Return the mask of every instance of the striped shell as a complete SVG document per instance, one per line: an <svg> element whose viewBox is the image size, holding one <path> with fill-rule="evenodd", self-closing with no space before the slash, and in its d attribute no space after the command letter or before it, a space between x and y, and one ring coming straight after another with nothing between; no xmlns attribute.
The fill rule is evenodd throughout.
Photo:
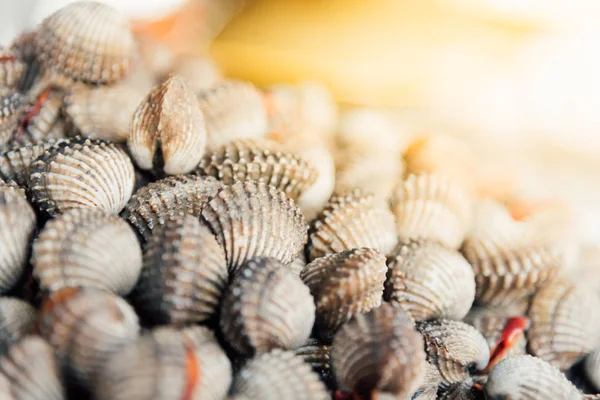
<svg viewBox="0 0 600 400"><path fill-rule="evenodd" d="M248 356L269 351L275 348L292 349L303 345L310 335L315 316L315 306L309 290L300 279L276 259L268 257L257 257L243 265L231 283L225 295L221 306L220 327L226 340L238 353Z"/></svg>
<svg viewBox="0 0 600 400"><path fill-rule="evenodd" d="M371 399L380 392L392 394L399 398L404 398L414 392L420 383L425 371L425 358L421 336L414 330L409 315L400 308L385 303L365 314L357 315L340 329L335 336L331 350L331 358L335 374L341 388L353 392L357 399Z"/></svg>
<svg viewBox="0 0 600 400"><path fill-rule="evenodd" d="M184 79L173 75L167 80L154 88L141 102L134 113L127 145L137 165L144 170L153 170L156 175L171 175L184 174L193 170L198 164L203 156L206 144L206 130L204 118L198 100Z"/></svg>
<svg viewBox="0 0 600 400"><path fill-rule="evenodd" d="M88 384L94 380L97 374L112 354L119 353L136 341L139 330L138 319L133 309L121 298L111 293L93 288L66 288L53 293L43 304L39 318L39 332L55 349L57 358L65 371L65 375L79 384L84 385Z"/></svg>
<svg viewBox="0 0 600 400"><path fill-rule="evenodd" d="M437 175L422 174L424 175L410 175L395 189L391 202L391 207L396 219L397 232L401 239L422 240L436 241L451 249L458 249L463 241L470 227L472 218L472 202L468 194L450 181Z"/></svg>
<svg viewBox="0 0 600 400"><path fill-rule="evenodd" d="M169 219L186 214L200 216L204 204L222 187L221 183L212 177L182 176L173 176L149 184L137 190L125 207L121 214L136 230L146 242L155 230L165 224Z"/></svg>
<svg viewBox="0 0 600 400"><path fill-rule="evenodd" d="M41 210L53 216L74 208L97 208L113 213L118 213L126 204L132 193L135 180L134 168L127 154L117 145L100 140L84 139L76 138L71 140L61 142L50 148L32 164L29 182L30 193L34 201Z"/></svg>
<svg viewBox="0 0 600 400"><path fill-rule="evenodd" d="M293 200L289 199L284 193L271 186L251 181L246 181L223 187L214 197L205 204L202 210L202 217L215 235L219 243L224 249L230 274L235 273L240 266L252 258L263 256L273 257L285 264L290 264L297 256L306 242L306 232L307 228L303 217Z"/></svg>
<svg viewBox="0 0 600 400"><path fill-rule="evenodd" d="M128 21L125 17L111 7L97 1L77 1L60 9L43 20L38 29L35 41L38 58L44 67L53 69L73 79L93 83L106 84L115 82L125 77L129 72L135 51L135 45Z"/></svg>
<svg viewBox="0 0 600 400"><path fill-rule="evenodd" d="M8 49L0 46L0 87L6 87L11 88L17 86L25 69L25 64L19 59L17 51L13 49Z"/></svg>
<svg viewBox="0 0 600 400"><path fill-rule="evenodd" d="M460 382L456 382L452 384L440 395L439 400L476 400L479 398L476 394L472 387L472 383L468 381L462 381Z"/></svg>
<svg viewBox="0 0 600 400"><path fill-rule="evenodd" d="M7 182L12 181L16 182L20 187L26 187L29 177L29 170L34 161L58 141L62 141L62 139L51 139L41 141L34 144L32 143L0 153L0 178Z"/></svg>
<svg viewBox="0 0 600 400"><path fill-rule="evenodd" d="M135 233L127 223L119 217L99 209L72 209L48 222L34 242L32 260L34 276L39 280L41 288L51 292L66 287L93 287L108 290L120 295L126 295L131 291L138 278L142 263L141 249Z"/></svg>
<svg viewBox="0 0 600 400"><path fill-rule="evenodd" d="M194 399L224 400L232 378L231 363L216 341L212 332L205 327L192 327L180 331L170 328L160 328L140 337L136 342L111 358L97 380L95 393L98 400L144 400L148 399L165 400L177 399L188 400Z"/></svg>
<svg viewBox="0 0 600 400"><path fill-rule="evenodd" d="M144 265L137 285L131 297L137 310L146 320L162 324L203 322L216 314L223 293L227 284L228 273L224 253L211 232L199 222L197 218L190 214L167 221L163 228L155 233L146 244L144 255Z"/></svg>
<svg viewBox="0 0 600 400"><path fill-rule="evenodd" d="M15 38L10 47L11 51L15 51L19 59L24 64L24 70L20 77L17 88L20 91L24 93L30 90L38 77L40 70L40 68L35 49L35 43L36 31L25 31Z"/></svg>
<svg viewBox="0 0 600 400"><path fill-rule="evenodd" d="M276 349L268 353L261 354L249 361L235 377L231 390L232 395L231 399L240 400L260 399L265 400L278 400L282 399L293 400L327 400L331 398L327 391L325 386L319 379L318 375L310 369L310 366L303 362L301 358L297 357L293 353Z"/></svg>
<svg viewBox="0 0 600 400"><path fill-rule="evenodd" d="M5 150L7 145L13 140L14 134L18 129L23 113L25 101L25 96L20 93L9 91L0 91L0 148Z"/></svg>
<svg viewBox="0 0 600 400"><path fill-rule="evenodd" d="M19 126L13 131L12 141L13 145L16 144L24 145L32 142L35 143L45 139L56 138L63 138L65 135L64 123L61 115L61 111L64 101L64 94L61 90L50 87L44 90L25 106L19 122Z"/></svg>
<svg viewBox="0 0 600 400"><path fill-rule="evenodd" d="M586 376L597 390L600 389L600 349L596 349L587 356L584 362L584 370Z"/></svg>
<svg viewBox="0 0 600 400"><path fill-rule="evenodd" d="M308 261L331 254L362 247L372 248L378 250L385 255L389 254L397 244L397 238L395 230L393 216L387 207L382 204L371 195L357 189L347 194L332 196L325 208L311 224L306 251Z"/></svg>
<svg viewBox="0 0 600 400"><path fill-rule="evenodd" d="M301 279L309 288L316 304L316 314L315 329L319 336L325 340L329 341L340 327L354 316L380 306L387 272L386 259L379 251L367 248L360 248L334 254L319 258L310 263L300 274Z"/></svg>
<svg viewBox="0 0 600 400"><path fill-rule="evenodd" d="M538 358L527 355L510 357L499 362L492 370L485 385L486 399L495 400L509 399L514 400L555 400L559 399L570 400L581 400L581 395L577 390L558 369Z"/></svg>
<svg viewBox="0 0 600 400"><path fill-rule="evenodd" d="M475 291L475 282L471 267L457 251L448 249L434 242L420 242L410 241L399 244L393 256L388 262L389 269L385 285L384 298L401 305L415 320L419 321L436 318L443 318L460 320L467 314L473 302Z"/></svg>
<svg viewBox="0 0 600 400"><path fill-rule="evenodd" d="M303 360L312 366L313 371L317 372L323 379L329 379L332 373L331 369L330 354L331 345L324 344L318 340L310 337L304 345L294 350L295 355Z"/></svg>
<svg viewBox="0 0 600 400"><path fill-rule="evenodd" d="M35 308L28 303L20 299L8 297L0 297L0 354L5 354L12 345L28 334L33 333L37 319L37 314Z"/></svg>

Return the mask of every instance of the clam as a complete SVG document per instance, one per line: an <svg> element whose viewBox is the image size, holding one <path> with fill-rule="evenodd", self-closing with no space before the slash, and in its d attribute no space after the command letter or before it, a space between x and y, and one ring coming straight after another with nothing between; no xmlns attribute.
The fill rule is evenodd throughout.
<svg viewBox="0 0 600 400"><path fill-rule="evenodd" d="M32 260L34 276L39 280L41 288L50 292L67 287L94 287L108 290L120 295L126 295L131 291L138 278L142 263L141 249L135 233L127 222L115 215L100 209L72 209L49 221L34 242Z"/></svg>
<svg viewBox="0 0 600 400"><path fill-rule="evenodd" d="M309 290L295 274L285 267L279 260L269 257L256 257L247 262L236 274L225 295L221 306L220 327L226 340L238 353L248 356L269 351L275 348L292 349L303 345L309 337L315 319L315 306Z"/></svg>
<svg viewBox="0 0 600 400"><path fill-rule="evenodd" d="M317 258L330 254L337 253L355 248L366 247L378 250L385 255L389 254L397 244L397 238L394 225L393 216L387 207L381 203L372 195L357 189L345 194L332 196L324 209L311 224L306 251L307 258L309 262Z"/></svg>
<svg viewBox="0 0 600 400"><path fill-rule="evenodd" d="M187 173L194 169L198 164L203 155L206 144L206 130L204 118L198 100L184 79L173 75L167 80L154 88L139 104L133 116L127 145L137 165L144 170L152 170L158 175L174 175Z"/></svg>
<svg viewBox="0 0 600 400"><path fill-rule="evenodd" d="M296 153L317 170L317 180L301 194L297 201L297 205L301 210L307 221L311 221L320 213L327 203L333 192L335 183L335 169L333 157L328 149L324 147L310 147L295 151Z"/></svg>
<svg viewBox="0 0 600 400"><path fill-rule="evenodd" d="M29 170L34 161L48 149L58 142L64 139L58 139L50 138L36 143L31 143L0 153L0 178L7 182L13 181L22 187L26 187L29 177Z"/></svg>
<svg viewBox="0 0 600 400"><path fill-rule="evenodd" d="M24 68L23 72L20 74L20 78L17 86L18 90L24 93L30 90L38 77L40 68L36 53L35 44L36 31L26 31L17 36L10 47L10 51L14 51L18 57Z"/></svg>
<svg viewBox="0 0 600 400"><path fill-rule="evenodd" d="M587 377L596 389L600 389L600 350L596 349L587 356L584 362L584 369L586 377Z"/></svg>
<svg viewBox="0 0 600 400"><path fill-rule="evenodd" d="M292 262L289 266L289 269L293 272L298 275L300 275L301 271L306 267L307 263L306 258L304 254L304 252L300 252L299 254Z"/></svg>
<svg viewBox="0 0 600 400"><path fill-rule="evenodd" d="M6 146L10 144L18 127L23 114L23 109L26 99L23 94L17 92L1 90L0 93L0 148L6 149Z"/></svg>
<svg viewBox="0 0 600 400"><path fill-rule="evenodd" d="M385 303L363 315L357 315L347 323L336 333L331 350L331 358L334 371L341 388L352 392L357 399L372 399L380 393L405 398L414 392L421 381L425 370L425 357L421 337L414 329L409 315L400 308Z"/></svg>
<svg viewBox="0 0 600 400"><path fill-rule="evenodd" d="M5 354L12 345L17 342L23 337L33 332L37 319L37 313L33 306L26 302L17 298L7 297L0 297L0 354Z"/></svg>
<svg viewBox="0 0 600 400"><path fill-rule="evenodd" d="M224 252L208 228L202 226L197 218L191 215L184 215L170 220L158 231L151 236L145 247L143 266L139 281L131 297L136 308L146 319L156 323L168 324L175 323L196 323L205 321L216 314L222 294L227 284L228 273Z"/></svg>
<svg viewBox="0 0 600 400"><path fill-rule="evenodd" d="M209 201L204 204L202 211L202 219L210 228L215 235L219 243L224 249L230 273L235 273L240 266L250 259L261 256L267 256L276 258L285 264L290 264L296 257L306 242L306 232L307 228L302 215L292 199L288 198L282 191L263 183L251 181L246 181L223 187Z"/></svg>
<svg viewBox="0 0 600 400"><path fill-rule="evenodd" d="M304 345L294 350L295 355L303 360L312 366L313 371L317 372L323 379L328 380L331 378L332 372L331 370L330 353L331 346L313 338L309 338Z"/></svg>
<svg viewBox="0 0 600 400"><path fill-rule="evenodd" d="M25 113L19 121L19 125L13 133L12 142L17 143L22 145L33 142L38 142L46 138L63 138L65 135L64 125L60 114L63 103L64 95L61 90L52 88L47 88L34 98L24 109Z"/></svg>
<svg viewBox="0 0 600 400"><path fill-rule="evenodd" d="M0 46L0 87L6 87L10 88L17 87L25 68L25 64L19 59L17 51L13 49L8 49Z"/></svg>
<svg viewBox="0 0 600 400"><path fill-rule="evenodd" d="M379 251L367 248L359 248L325 256L317 259L312 262L301 272L300 277L309 288L316 304L316 314L315 329L319 336L325 340L330 340L338 329L355 315L367 312L372 309L380 306L387 272L386 259Z"/></svg>
<svg viewBox="0 0 600 400"><path fill-rule="evenodd" d="M176 60L173 66L172 74L180 76L188 82L191 90L197 93L208 90L219 83L222 79L222 74L214 60L207 56L187 56Z"/></svg>
<svg viewBox="0 0 600 400"><path fill-rule="evenodd" d="M31 195L36 205L43 211L50 215L54 216L74 208L97 208L113 213L118 213L125 205L131 196L135 180L134 168L127 154L117 145L100 140L75 138L70 140L58 143L45 151L31 166L29 185Z"/></svg>
<svg viewBox="0 0 600 400"><path fill-rule="evenodd" d="M409 241L400 243L396 249L394 255L388 262L389 269L385 285L384 298L388 301L400 304L416 321L438 318L454 319L459 320L465 316L471 307L475 293L475 283L472 269L465 259L457 251L446 248L436 242L423 242Z"/></svg>

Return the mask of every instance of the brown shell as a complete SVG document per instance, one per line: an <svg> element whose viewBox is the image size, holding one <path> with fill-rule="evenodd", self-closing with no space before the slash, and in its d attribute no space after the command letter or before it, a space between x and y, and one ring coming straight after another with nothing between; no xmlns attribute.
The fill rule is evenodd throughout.
<svg viewBox="0 0 600 400"><path fill-rule="evenodd" d="M13 139L14 135L18 128L23 114L23 109L26 99L23 94L15 92L2 90L4 91L0 91L0 148L6 149L6 146L10 144Z"/></svg>
<svg viewBox="0 0 600 400"><path fill-rule="evenodd" d="M398 242L395 230L393 216L387 207L381 203L372 195L357 189L344 195L336 195L332 196L325 208L311 224L308 243L306 247L306 254L309 262L326 255L362 247L366 247L375 249L386 255L392 251Z"/></svg>
<svg viewBox="0 0 600 400"><path fill-rule="evenodd" d="M475 282L471 267L459 252L446 248L436 242L419 242L411 241L400 243L396 249L394 255L388 262L389 269L385 284L384 299L401 305L415 320L419 321L436 318L461 319L467 314L473 302L475 291Z"/></svg>
<svg viewBox="0 0 600 400"><path fill-rule="evenodd" d="M56 355L67 376L80 384L85 385L93 381L97 374L112 354L119 353L135 342L139 332L138 319L133 309L121 298L111 293L95 288L66 288L57 291L50 295L43 303L39 319L39 332L52 346L56 350Z"/></svg>
<svg viewBox="0 0 600 400"><path fill-rule="evenodd" d="M233 399L245 399L278 400L282 399L293 400L327 400L331 398L317 374L311 370L310 366L303 362L301 358L297 357L293 353L276 349L265 354L261 354L249 361L239 373L235 376L231 391Z"/></svg>
<svg viewBox="0 0 600 400"><path fill-rule="evenodd" d="M306 235L307 227L303 217L293 200L288 198L284 193L271 186L258 182L246 181L223 187L204 206L202 210L202 217L215 235L220 245L224 248L230 274L235 273L240 266L250 259L261 256L275 257L285 264L290 264L297 256L306 242Z"/></svg>
<svg viewBox="0 0 600 400"><path fill-rule="evenodd" d="M38 63L35 47L35 43L36 31L26 31L17 36L11 45L10 50L16 52L20 61L23 63L24 69L20 77L17 88L20 92L24 93L30 90L38 77L40 70L39 61Z"/></svg>
<svg viewBox="0 0 600 400"><path fill-rule="evenodd" d="M540 289L532 298L528 312L531 324L527 332L528 348L530 354L534 355L562 370L566 370L577 361L596 348L600 343L600 314L593 312L595 305L600 304L599 296L584 287L578 287L564 281L556 280Z"/></svg>
<svg viewBox="0 0 600 400"><path fill-rule="evenodd" d="M559 399L572 400L581 400L581 395L577 390L558 369L538 358L527 355L508 357L500 362L490 372L485 388L486 399L495 400L505 399L518 400L555 400Z"/></svg>
<svg viewBox="0 0 600 400"><path fill-rule="evenodd" d="M462 381L453 383L446 388L439 398L439 400L477 400L478 398L475 392L472 387L471 382L467 381Z"/></svg>
<svg viewBox="0 0 600 400"><path fill-rule="evenodd" d="M585 375L597 390L600 390L600 349L596 349L587 356L584 362L584 367Z"/></svg>
<svg viewBox="0 0 600 400"><path fill-rule="evenodd" d="M5 297L0 297L0 354L5 354L12 345L18 341L24 336L33 332L37 319L37 313L33 306L26 302L17 298Z"/></svg>
<svg viewBox="0 0 600 400"><path fill-rule="evenodd" d="M310 187L306 189L298 199L297 204L301 210L307 221L312 221L324 208L333 193L335 182L335 167L333 157L328 149L324 147L311 147L303 149L295 150L295 152L313 167L317 172L317 179Z"/></svg>
<svg viewBox="0 0 600 400"><path fill-rule="evenodd" d="M385 303L365 314L357 315L342 327L335 336L331 351L331 358L335 374L341 388L353 392L357 399L371 399L380 392L388 393L399 398L404 398L413 393L420 383L425 371L425 357L421 337L414 329L409 315L400 308Z"/></svg>
<svg viewBox="0 0 600 400"><path fill-rule="evenodd" d="M13 181L22 187L26 187L29 177L29 170L34 161L48 149L64 139L60 139L49 138L49 139L40 141L36 143L31 143L0 153L0 178L7 182Z"/></svg>
<svg viewBox="0 0 600 400"><path fill-rule="evenodd" d="M124 207L131 196L135 181L135 177L133 165L125 152L115 144L100 140L76 138L58 143L49 149L32 164L29 182L29 187L32 198L40 209L53 217L72 208L97 208L113 213L118 213Z"/></svg>
<svg viewBox="0 0 600 400"><path fill-rule="evenodd" d="M52 347L41 338L37 336L28 336L10 348L9 352L0 359L0 380L5 381L0 384L0 398L8 400L62 400L67 398L61 381L57 363L55 359Z"/></svg>
<svg viewBox="0 0 600 400"><path fill-rule="evenodd" d="M300 277L309 288L316 304L316 314L315 329L318 335L328 342L340 327L354 316L380 306L387 272L386 259L379 251L367 248L359 248L318 258L312 262L301 272Z"/></svg>
<svg viewBox="0 0 600 400"><path fill-rule="evenodd" d="M200 216L203 204L209 200L222 187L222 183L211 177L185 176L173 176L149 184L137 190L125 207L121 214L137 231L144 240L148 240L156 229L165 224L169 219L186 214Z"/></svg>
<svg viewBox="0 0 600 400"><path fill-rule="evenodd" d="M99 209L72 209L48 222L35 241L33 247L32 263L34 267L33 274L38 280L42 289L53 291L67 287L94 287L111 291L120 295L126 295L131 291L137 280L142 266L142 255L140 246L135 233L126 221L115 215Z"/></svg>
<svg viewBox="0 0 600 400"><path fill-rule="evenodd" d="M162 324L203 322L216 314L222 295L227 285L228 273L224 252L208 228L201 225L197 217L186 215L167 221L163 228L155 233L146 244L144 255L144 265L137 285L131 297L137 311L150 321Z"/></svg>
<svg viewBox="0 0 600 400"><path fill-rule="evenodd" d="M157 174L175 175L190 172L197 166L204 153L206 142L206 129L203 115L197 98L183 78L173 76L154 88L141 102L134 113L127 145L137 165L143 170L152 170Z"/></svg>
<svg viewBox="0 0 600 400"><path fill-rule="evenodd" d="M450 181L437 175L421 174L423 175L410 175L395 189L391 202L391 207L396 219L397 232L401 239L424 240L436 241L451 249L458 249L463 241L470 227L472 218L472 202L467 192Z"/></svg>
<svg viewBox="0 0 600 400"><path fill-rule="evenodd" d="M251 180L268 184L282 191L289 197L295 200L317 180L317 171L300 157L286 151L282 151L276 143L265 140L255 139L239 139L228 143L209 153L202 158L195 172L200 175L207 176L212 176L222 181L226 184L231 184L237 181L244 181Z"/></svg>
<svg viewBox="0 0 600 400"><path fill-rule="evenodd" d="M227 357L216 341L212 332L208 328L196 326L179 331L172 328L160 328L140 337L135 343L112 357L106 365L96 382L95 395L98 400L137 400L154 399L159 400L182 399L188 400L195 399L220 400L224 399L232 379L231 365Z"/></svg>
<svg viewBox="0 0 600 400"><path fill-rule="evenodd" d="M249 356L269 351L275 348L292 349L303 345L310 335L315 316L315 306L309 290L298 277L275 258L267 257L256 257L242 266L230 285L224 297L221 307L220 326L226 340L238 353Z"/></svg>
<svg viewBox="0 0 600 400"><path fill-rule="evenodd" d="M22 277L28 262L30 247L30 242L36 228L36 216L34 211L27 201L24 192L15 185L0 183L0 293L5 293L14 287Z"/></svg>
<svg viewBox="0 0 600 400"><path fill-rule="evenodd" d="M25 64L19 59L17 51L13 49L8 49L0 46L0 87L7 87L11 88L17 86L25 69Z"/></svg>
<svg viewBox="0 0 600 400"><path fill-rule="evenodd" d="M135 51L135 44L127 18L111 7L97 1L77 1L60 9L49 16L39 25L35 41L38 58L42 65L48 68L54 68L59 72L74 79L87 82L104 84L113 83L125 77L129 72Z"/></svg>
<svg viewBox="0 0 600 400"><path fill-rule="evenodd" d="M188 82L190 87L194 92L199 93L203 91L208 90L219 83L222 79L222 74L214 60L207 56L188 56L177 60L174 64L172 73L182 77Z"/></svg>
<svg viewBox="0 0 600 400"><path fill-rule="evenodd" d="M322 376L328 376L331 372L330 352L331 346L323 343L317 339L309 338L304 345L294 350L295 355L311 365L314 371L319 373Z"/></svg>
<svg viewBox="0 0 600 400"><path fill-rule="evenodd" d="M13 133L12 141L13 143L22 145L33 142L35 143L47 138L61 138L65 137L65 133L63 121L61 117L61 111L64 101L64 93L60 90L52 88L47 88L29 102L25 108L20 120L18 128Z"/></svg>

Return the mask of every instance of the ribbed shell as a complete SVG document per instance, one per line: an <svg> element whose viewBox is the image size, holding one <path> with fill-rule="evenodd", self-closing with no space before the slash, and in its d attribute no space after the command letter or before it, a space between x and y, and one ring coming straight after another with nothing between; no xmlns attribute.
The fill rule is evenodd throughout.
<svg viewBox="0 0 600 400"><path fill-rule="evenodd" d="M64 93L60 90L52 88L47 88L38 95L26 106L19 122L18 128L13 132L12 143L24 145L32 142L35 143L47 138L63 138L65 135L63 121L61 117L61 110L64 100Z"/></svg>
<svg viewBox="0 0 600 400"><path fill-rule="evenodd" d="M205 118L208 137L207 146L209 150L213 150L235 139L264 137L267 132L267 116L262 94L250 83L238 81L223 81L200 93L199 98L202 112Z"/></svg>
<svg viewBox="0 0 600 400"><path fill-rule="evenodd" d="M222 187L222 183L211 177L185 176L173 176L149 184L137 190L125 207L121 214L137 231L144 240L148 240L154 231L165 224L169 219L187 214L200 216L203 204L209 200Z"/></svg>
<svg viewBox="0 0 600 400"><path fill-rule="evenodd" d="M0 154L0 178L7 182L12 181L16 182L20 187L26 187L29 177L29 170L34 161L48 149L56 143L64 140L52 138L35 143L30 143L14 149L8 150Z"/></svg>
<svg viewBox="0 0 600 400"><path fill-rule="evenodd" d="M587 356L584 362L584 370L587 377L597 390L600 389L600 349L596 349Z"/></svg>
<svg viewBox="0 0 600 400"><path fill-rule="evenodd" d="M397 232L401 239L425 240L436 241L451 249L458 249L470 227L472 219L472 202L468 194L461 188L450 181L437 175L422 174L420 175L410 175L395 189L391 202L391 207L396 219Z"/></svg>
<svg viewBox="0 0 600 400"><path fill-rule="evenodd" d="M126 221L115 215L99 209L72 209L48 222L34 242L32 260L34 276L39 280L41 288L51 292L66 287L94 287L111 291L120 295L126 295L131 291L137 280L142 266L142 255L140 246L135 233Z"/></svg>
<svg viewBox="0 0 600 400"><path fill-rule="evenodd" d="M385 303L365 314L359 314L342 327L335 336L331 351L331 358L335 374L341 388L352 392L360 399L370 399L379 392L386 392L403 399L414 392L420 383L425 370L425 358L421 336L414 330L409 315L400 308Z"/></svg>
<svg viewBox="0 0 600 400"><path fill-rule="evenodd" d="M96 288L66 288L55 292L43 303L39 318L39 332L55 349L57 358L64 369L66 376L73 379L80 384L85 385L91 382L112 354L121 352L135 342L139 332L138 319L133 309L121 298L111 293Z"/></svg>
<svg viewBox="0 0 600 400"><path fill-rule="evenodd" d="M25 68L19 79L18 86L19 91L24 93L30 90L38 76L40 68L37 58L35 48L35 43L36 31L25 31L15 38L11 45L10 49L18 54L19 59L23 64Z"/></svg>
<svg viewBox="0 0 600 400"><path fill-rule="evenodd" d="M7 379L7 385L0 384L0 398L8 400L61 400L66 399L65 391L61 382L57 364L52 347L38 336L28 336L10 348L9 352L0 359L0 379Z"/></svg>
<svg viewBox="0 0 600 400"><path fill-rule="evenodd" d="M11 88L17 86L25 69L25 64L19 59L17 51L13 49L8 49L0 46L0 87L7 87Z"/></svg>
<svg viewBox="0 0 600 400"><path fill-rule="evenodd" d="M145 400L149 399L162 400L180 399L185 400L224 400L232 379L231 365L227 357L216 341L211 331L203 327L193 327L180 331L170 328L159 328L139 338L137 342L112 357L103 370L97 381L95 393L98 400Z"/></svg>
<svg viewBox="0 0 600 400"><path fill-rule="evenodd" d="M297 204L301 210L307 221L312 221L322 210L330 198L333 192L335 183L335 169L333 157L328 149L324 147L311 147L295 151L302 158L317 170L317 178L313 185L306 189L298 199Z"/></svg>
<svg viewBox="0 0 600 400"><path fill-rule="evenodd" d="M490 356L490 349L484 337L473 327L460 321L438 320L417 323L417 330L423 335L428 362L437 367L443 379L443 384L447 386L456 382L461 382L470 378L469 369L483 370L487 366Z"/></svg>
<svg viewBox="0 0 600 400"><path fill-rule="evenodd" d="M379 251L367 248L360 248L334 254L319 258L310 263L300 274L301 279L309 287L316 304L316 314L315 329L319 336L328 342L340 327L354 316L380 306L387 272L386 259Z"/></svg>
<svg viewBox="0 0 600 400"><path fill-rule="evenodd" d="M227 285L228 273L224 252L208 228L201 225L197 218L191 215L185 215L166 222L165 226L151 237L145 247L144 264L139 281L131 297L136 308L146 319L155 323L167 324L176 323L196 323L205 321L216 314L223 293Z"/></svg>
<svg viewBox="0 0 600 400"><path fill-rule="evenodd" d="M372 195L357 189L344 195L336 195L332 196L325 208L311 224L306 252L308 261L331 254L362 247L374 248L385 255L389 254L397 244L397 237L394 225L394 218L389 209Z"/></svg>
<svg viewBox="0 0 600 400"><path fill-rule="evenodd" d="M209 153L203 157L196 171L197 175L212 176L222 181L226 184L231 184L237 181L244 181L251 180L268 184L282 191L289 197L295 200L317 180L317 171L300 157L289 152L282 151L276 143L265 140L255 139L240 139L228 143Z"/></svg>
<svg viewBox="0 0 600 400"><path fill-rule="evenodd" d="M291 263L288 268L293 272L299 276L302 271L305 267L306 267L307 263L304 253L305 252L300 252L298 256Z"/></svg>
<svg viewBox="0 0 600 400"><path fill-rule="evenodd" d="M125 77L129 72L135 52L135 45L128 19L111 7L96 1L77 1L60 9L49 16L39 25L36 37L36 48L39 61L47 68L54 68L59 72L72 78L90 83L113 83Z"/></svg>
<svg viewBox="0 0 600 400"><path fill-rule="evenodd" d="M0 148L6 149L6 146L12 141L14 134L17 130L21 119L24 113L24 107L25 97L23 94L15 92L2 90L0 93Z"/></svg>
<svg viewBox="0 0 600 400"><path fill-rule="evenodd" d="M202 217L215 235L220 245L224 248L230 274L235 273L241 265L253 258L263 256L273 257L285 264L290 264L297 256L306 242L306 235L307 227L303 217L293 200L288 198L284 193L271 186L251 181L245 181L224 187L203 206Z"/></svg>
<svg viewBox="0 0 600 400"><path fill-rule="evenodd" d="M248 356L269 351L275 348L292 349L303 345L310 335L315 316L315 306L309 290L300 279L276 259L268 257L257 257L246 263L235 276L223 299L221 310L220 326L226 340L239 353Z"/></svg>
<svg viewBox="0 0 600 400"><path fill-rule="evenodd" d="M12 345L28 334L33 333L34 328L37 320L37 313L34 307L22 300L16 298L6 297L0 297L0 354L5 354Z"/></svg>
<svg viewBox="0 0 600 400"><path fill-rule="evenodd" d="M125 152L115 144L99 140L74 138L70 140L61 142L50 148L32 164L29 182L29 187L32 198L39 208L53 217L72 208L98 208L113 213L119 213L131 196L135 181L135 177L133 165Z"/></svg>
<svg viewBox="0 0 600 400"><path fill-rule="evenodd" d="M24 192L15 185L0 183L0 293L4 293L10 290L18 283L24 272L27 265L30 248L30 242L36 227L36 216L32 208L27 201Z"/></svg>
<svg viewBox="0 0 600 400"><path fill-rule="evenodd" d="M330 350L331 346L323 343L317 339L309 338L307 342L302 346L294 350L295 355L311 365L314 371L319 373L322 376L328 376L331 372Z"/></svg>
<svg viewBox="0 0 600 400"><path fill-rule="evenodd" d="M510 399L515 400L555 400L559 399L570 400L580 400L582 396L560 371L541 359L527 355L510 357L501 361L492 370L485 385L486 398L492 400Z"/></svg>
<svg viewBox="0 0 600 400"><path fill-rule="evenodd" d="M531 301L528 313L531 323L527 335L529 352L562 370L567 369L574 363L596 348L600 343L600 316L595 311L594 306L600 303L600 299L596 293L590 291L584 287L578 287L564 281L558 280L546 285L536 293Z"/></svg>
<svg viewBox="0 0 600 400"><path fill-rule="evenodd" d="M439 396L439 400L476 400L477 398L471 387L471 383L468 381L460 381L452 384Z"/></svg>
<svg viewBox="0 0 600 400"><path fill-rule="evenodd" d="M244 399L278 400L282 399L291 400L326 400L331 398L317 374L311 370L310 366L303 362L301 358L295 356L293 352L287 352L276 349L268 353L259 355L248 362L240 372L235 376L231 391L233 399L239 400Z"/></svg>
<svg viewBox="0 0 600 400"><path fill-rule="evenodd" d="M130 133L127 143L130 151L137 165L143 170L152 170L158 175L173 175L182 174L192 171L198 164L204 154L206 143L206 130L204 118L197 98L183 78L173 76L153 89L141 102L134 113L131 125Z"/></svg>
<svg viewBox="0 0 600 400"><path fill-rule="evenodd" d="M443 318L460 320L465 316L471 307L475 293L475 282L471 267L457 251L446 248L434 242L419 242L412 241L400 243L397 247L393 256L388 262L389 269L385 285L384 298L401 305L415 320L419 321L436 318Z"/></svg>

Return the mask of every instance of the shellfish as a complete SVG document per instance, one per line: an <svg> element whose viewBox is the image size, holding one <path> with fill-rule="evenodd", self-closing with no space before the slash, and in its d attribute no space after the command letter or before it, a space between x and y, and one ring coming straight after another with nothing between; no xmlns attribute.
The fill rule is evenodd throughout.
<svg viewBox="0 0 600 400"><path fill-rule="evenodd" d="M584 362L584 369L586 377L589 379L596 389L600 389L600 350L596 349L587 356Z"/></svg>
<svg viewBox="0 0 600 400"><path fill-rule="evenodd" d="M11 143L24 145L32 142L36 143L46 138L61 138L65 137L65 133L64 124L61 115L61 109L63 105L64 94L61 90L50 87L42 91L35 97L23 108L23 112L19 119L19 123L12 133Z"/></svg>
<svg viewBox="0 0 600 400"><path fill-rule="evenodd" d="M24 63L18 58L18 53L13 49L7 49L1 46L0 47L0 87L5 87L12 88L17 86L25 69Z"/></svg>
<svg viewBox="0 0 600 400"><path fill-rule="evenodd" d="M22 114L22 106L24 105L26 98L20 92L4 91L0 91L0 148L5 148L12 140L14 132L18 129L19 122Z"/></svg>
<svg viewBox="0 0 600 400"><path fill-rule="evenodd" d="M317 172L317 180L301 194L297 201L297 205L301 210L307 221L312 221L322 210L327 203L333 193L335 182L335 169L333 157L328 149L324 147L309 147L295 152L314 168Z"/></svg>
<svg viewBox="0 0 600 400"><path fill-rule="evenodd" d="M5 354L12 345L28 334L33 332L37 318L36 310L28 303L20 299L8 297L2 297L0 300L0 354Z"/></svg>
<svg viewBox="0 0 600 400"><path fill-rule="evenodd" d="M35 43L36 31L26 31L15 38L15 39L11 45L10 50L16 53L20 62L22 62L24 69L20 76L17 88L20 92L24 93L30 90L38 77L40 68L35 49Z"/></svg>
<svg viewBox="0 0 600 400"><path fill-rule="evenodd" d="M50 138L49 139L40 141L35 144L31 143L0 153L0 178L7 182L13 181L22 187L26 187L29 177L29 171L31 164L49 148L58 142L63 140Z"/></svg>
<svg viewBox="0 0 600 400"><path fill-rule="evenodd" d="M295 355L311 365L313 370L319 374L323 380L328 381L333 378L332 375L330 357L330 350L331 346L323 343L318 340L310 337L304 345L294 350Z"/></svg>

